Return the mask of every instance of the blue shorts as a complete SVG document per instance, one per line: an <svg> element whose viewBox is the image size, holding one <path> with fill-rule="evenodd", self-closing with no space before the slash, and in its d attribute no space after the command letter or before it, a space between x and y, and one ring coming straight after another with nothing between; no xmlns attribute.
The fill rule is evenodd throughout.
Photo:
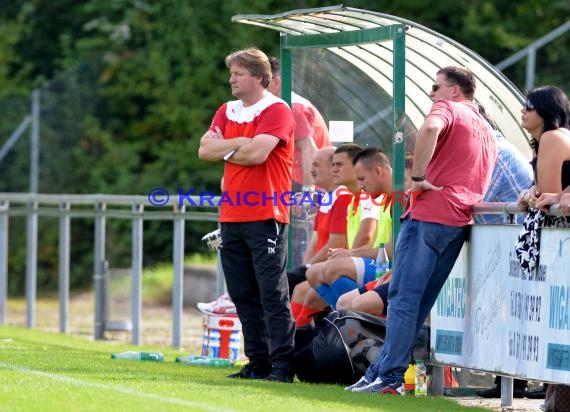
<svg viewBox="0 0 570 412"><path fill-rule="evenodd" d="M370 281L375 280L375 273L376 271L375 260L367 257L353 257L352 259L354 263L356 271L356 281L359 286L363 286Z"/></svg>

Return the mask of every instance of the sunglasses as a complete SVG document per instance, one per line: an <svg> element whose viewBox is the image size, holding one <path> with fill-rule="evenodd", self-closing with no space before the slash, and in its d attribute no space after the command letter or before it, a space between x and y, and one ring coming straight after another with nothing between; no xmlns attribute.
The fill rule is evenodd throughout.
<svg viewBox="0 0 570 412"><path fill-rule="evenodd" d="M431 90L432 88L432 92L436 92L438 90L443 86L447 86L449 87L456 86L452 84L443 84L439 85L437 84L433 84Z"/></svg>
<svg viewBox="0 0 570 412"><path fill-rule="evenodd" d="M527 100L524 105L524 107L526 111L534 111L535 109L534 105L528 100Z"/></svg>

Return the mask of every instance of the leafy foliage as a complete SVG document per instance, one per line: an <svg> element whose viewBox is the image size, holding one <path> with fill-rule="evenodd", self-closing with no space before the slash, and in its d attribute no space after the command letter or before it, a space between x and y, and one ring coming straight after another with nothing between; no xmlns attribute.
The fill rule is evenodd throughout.
<svg viewBox="0 0 570 412"><path fill-rule="evenodd" d="M173 193L179 188L217 191L222 170L220 164L205 164L196 157L200 137L208 126L214 112L221 102L231 99L223 57L233 50L255 45L274 55L278 53L279 33L253 26L231 23L231 17L238 14L272 14L297 9L327 6L327 2L315 0L245 0L238 2L218 0L86 0L81 2L70 0L25 0L16 2L2 2L0 14L0 132L7 138L29 113L29 95L39 87L42 93L40 176L40 193L92 193L145 194L155 187L162 187ZM351 0L344 5L400 16L420 23L459 41L495 64L564 22L570 11L570 4L564 0L523 0L518 2L480 1L446 2L431 0L373 1ZM569 36L564 36L540 51L538 84L552 83L569 90ZM23 137L0 164L0 191L28 191L29 143ZM77 274L76 285L90 281L92 224L84 220L73 224L75 246L81 258L74 262ZM172 247L171 230L165 230L164 225L149 223L145 241L146 265L169 258ZM130 254L129 229L113 221L110 232L116 232L110 257L118 262L128 262ZM189 253L203 246L197 240L211 225L193 223L187 233ZM49 256L43 264L51 286L56 282L57 254L45 251ZM519 64L507 70L508 75L521 89L524 85L525 65ZM11 256L10 272L23 270L22 256ZM10 280L13 290L21 290L21 282ZM52 229L51 243L58 235ZM541 61L551 62L541 67Z"/></svg>

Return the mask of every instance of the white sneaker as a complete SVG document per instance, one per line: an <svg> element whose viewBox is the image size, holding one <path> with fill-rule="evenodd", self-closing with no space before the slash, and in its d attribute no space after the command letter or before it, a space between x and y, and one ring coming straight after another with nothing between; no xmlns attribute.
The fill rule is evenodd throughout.
<svg viewBox="0 0 570 412"><path fill-rule="evenodd" d="M378 391L382 386L382 380L378 377L372 382L362 386L352 389L352 392L358 392L373 393L378 392Z"/></svg>
<svg viewBox="0 0 570 412"><path fill-rule="evenodd" d="M357 388L362 387L369 385L370 382L364 377L366 376L362 376L357 382L349 386L344 388L347 391L352 391Z"/></svg>
<svg viewBox="0 0 570 412"><path fill-rule="evenodd" d="M233 314L238 313L234 304L229 295L226 293L220 296L219 298L214 301L207 303L203 303L201 302L197 303L197 308L202 312L206 314L220 315Z"/></svg>

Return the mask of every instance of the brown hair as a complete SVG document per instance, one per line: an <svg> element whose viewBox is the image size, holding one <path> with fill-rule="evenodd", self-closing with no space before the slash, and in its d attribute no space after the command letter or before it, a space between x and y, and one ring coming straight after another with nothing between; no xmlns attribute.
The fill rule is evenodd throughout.
<svg viewBox="0 0 570 412"><path fill-rule="evenodd" d="M271 80L271 67L268 58L264 52L256 48L249 48L247 49L239 50L232 53L225 58L225 63L228 68L230 68L232 64L238 65L247 69L250 74L255 77L261 77L263 87L267 88Z"/></svg>
<svg viewBox="0 0 570 412"><path fill-rule="evenodd" d="M387 156L381 149L374 147L367 147L359 152L353 159L353 164L355 165L360 161L365 168L370 169L379 166L383 167L386 166L391 167L391 163L389 158Z"/></svg>
<svg viewBox="0 0 570 412"><path fill-rule="evenodd" d="M269 61L271 69L272 76L279 76L280 74L280 69L281 67L279 59L273 56L269 56Z"/></svg>
<svg viewBox="0 0 570 412"><path fill-rule="evenodd" d="M472 71L466 67L454 66L446 66L438 71L437 74L443 74L446 78L451 84L459 86L461 90L463 95L467 98L471 100L473 99L476 87L476 82L475 77Z"/></svg>
<svg viewBox="0 0 570 412"><path fill-rule="evenodd" d="M346 153L347 155L351 160L352 161L355 157L362 149L363 148L359 145L354 143L344 143L339 146L338 146L333 154Z"/></svg>

